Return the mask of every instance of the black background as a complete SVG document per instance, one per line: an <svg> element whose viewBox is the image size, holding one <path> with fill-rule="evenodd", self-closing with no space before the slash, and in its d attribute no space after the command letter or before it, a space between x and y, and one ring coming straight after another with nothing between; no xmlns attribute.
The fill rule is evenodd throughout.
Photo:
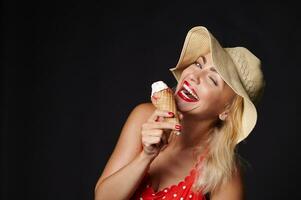
<svg viewBox="0 0 301 200"><path fill-rule="evenodd" d="M1 162L1 199L59 200L72 199L93 199L94 186L117 141L120 131L129 113L137 104L149 101L152 81L163 80L170 85L175 85L176 81L167 69L176 66L186 34L190 28L199 25L206 26L220 42L224 46L245 46L261 59L267 85L265 93L261 103L258 107L258 119L256 127L246 141L240 144L240 153L250 164L246 177L247 199L300 199L298 165L300 156L297 129L297 95L300 90L299 47L300 26L297 19L298 7L288 3L264 3L233 1L175 1L122 3L112 2L81 2L43 1L34 3L27 1L19 2L11 0L2 2L2 79Z"/></svg>

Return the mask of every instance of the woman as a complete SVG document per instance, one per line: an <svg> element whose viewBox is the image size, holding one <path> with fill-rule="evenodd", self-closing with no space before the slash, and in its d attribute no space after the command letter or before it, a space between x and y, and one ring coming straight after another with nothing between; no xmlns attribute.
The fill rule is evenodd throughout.
<svg viewBox="0 0 301 200"><path fill-rule="evenodd" d="M265 83L261 69L260 60L248 50L242 47L228 48L222 48L218 42L205 27L199 26L191 29L187 34L178 64L175 68L170 69L178 82L175 92L175 97L180 118L180 124L164 121L165 118L174 117L175 113L157 109L150 103L141 104L133 109L124 126L117 144L104 170L95 187L95 199L110 199L114 200L125 199L202 199L223 200L239 200L244 198L243 186L239 164L235 151L238 143L247 137L256 124L257 114L255 106L261 98L264 89ZM180 135L170 134L169 140L162 139L174 131L181 131ZM192 95L185 89L184 84L191 89Z"/></svg>

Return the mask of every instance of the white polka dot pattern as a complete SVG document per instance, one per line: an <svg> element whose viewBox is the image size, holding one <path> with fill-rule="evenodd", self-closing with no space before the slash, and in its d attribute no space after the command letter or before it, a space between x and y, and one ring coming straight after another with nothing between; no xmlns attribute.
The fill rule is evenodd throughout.
<svg viewBox="0 0 301 200"><path fill-rule="evenodd" d="M148 199L167 200L192 200L197 197L199 198L197 199L205 199L205 195L204 197L203 194L199 193L195 194L190 189L193 184L193 182L198 172L197 172L196 168L193 168L190 172L190 174L184 178L181 182L172 185L161 190L155 191L150 181L148 175L145 180L144 178L145 183L144 187L139 188L135 194L134 197L136 198L131 198L131 200L144 200ZM193 195L198 195L196 196Z"/></svg>

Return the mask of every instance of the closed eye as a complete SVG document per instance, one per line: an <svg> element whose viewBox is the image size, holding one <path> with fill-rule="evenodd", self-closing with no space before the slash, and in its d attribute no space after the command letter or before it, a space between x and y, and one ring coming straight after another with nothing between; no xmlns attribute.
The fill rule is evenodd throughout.
<svg viewBox="0 0 301 200"><path fill-rule="evenodd" d="M216 81L211 77L210 78L216 86L218 85Z"/></svg>
<svg viewBox="0 0 301 200"><path fill-rule="evenodd" d="M194 63L197 67L202 69L203 68L202 64L197 61L194 62ZM218 84L217 81L216 81L211 77L209 77L217 87ZM213 68L210 68L210 70L215 72L217 71Z"/></svg>

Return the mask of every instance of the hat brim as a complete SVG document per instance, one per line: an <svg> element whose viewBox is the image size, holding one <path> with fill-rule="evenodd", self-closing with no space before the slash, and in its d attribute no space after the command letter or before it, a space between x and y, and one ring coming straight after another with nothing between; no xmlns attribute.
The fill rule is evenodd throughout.
<svg viewBox="0 0 301 200"><path fill-rule="evenodd" d="M206 53L211 52L212 60L215 67L217 71L220 75L223 80L232 88L235 93L243 97L243 101L244 107L242 117L242 133L239 135L237 143L241 142L241 141L247 137L254 128L256 124L257 120L257 111L255 106L249 97L241 82L237 71L237 67L232 60L226 49L224 49L209 31L205 27L201 26L198 26L191 29L186 36L179 60L176 67L169 69L173 74L177 81L179 81L182 71L187 67L197 60L198 57Z"/></svg>

